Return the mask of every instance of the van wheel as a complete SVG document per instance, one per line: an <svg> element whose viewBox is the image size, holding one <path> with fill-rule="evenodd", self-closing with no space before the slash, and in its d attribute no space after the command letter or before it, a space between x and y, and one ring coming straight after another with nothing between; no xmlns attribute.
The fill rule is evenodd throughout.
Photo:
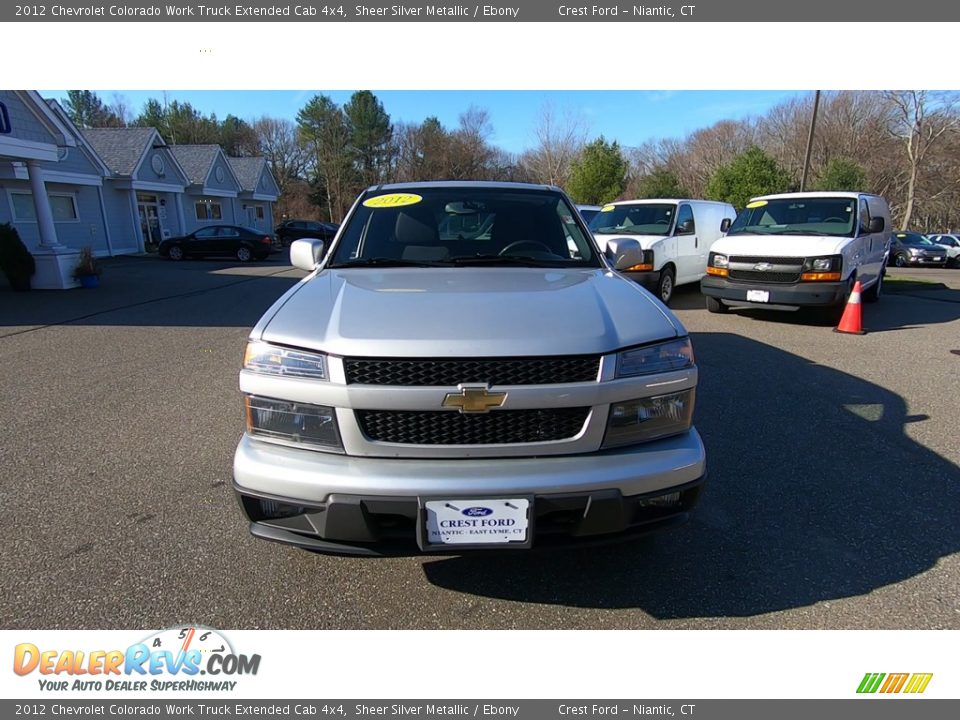
<svg viewBox="0 0 960 720"><path fill-rule="evenodd" d="M706 309L711 313L725 313L730 309L721 300L711 297L706 297Z"/></svg>
<svg viewBox="0 0 960 720"><path fill-rule="evenodd" d="M863 292L862 297L864 302L871 303L877 302L880 298L885 273L882 270L875 284Z"/></svg>
<svg viewBox="0 0 960 720"><path fill-rule="evenodd" d="M665 305L669 305L673 295L674 289L674 270L670 267L666 267L661 272L659 281L657 287L657 294L659 298Z"/></svg>

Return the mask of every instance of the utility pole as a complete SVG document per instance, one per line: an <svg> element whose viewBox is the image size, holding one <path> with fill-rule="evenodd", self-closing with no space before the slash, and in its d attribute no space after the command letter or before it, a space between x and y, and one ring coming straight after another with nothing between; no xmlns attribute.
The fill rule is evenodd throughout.
<svg viewBox="0 0 960 720"><path fill-rule="evenodd" d="M800 188L801 192L805 191L806 187L811 155L820 96L820 91L816 90L813 111L810 124Z"/></svg>

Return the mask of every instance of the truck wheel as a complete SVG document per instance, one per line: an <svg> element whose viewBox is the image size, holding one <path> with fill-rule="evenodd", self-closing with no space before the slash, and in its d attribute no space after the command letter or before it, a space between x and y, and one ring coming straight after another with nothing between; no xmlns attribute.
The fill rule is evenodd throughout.
<svg viewBox="0 0 960 720"><path fill-rule="evenodd" d="M880 298L885 273L882 270L875 284L863 292L862 297L864 302L871 303L877 302Z"/></svg>
<svg viewBox="0 0 960 720"><path fill-rule="evenodd" d="M894 265L897 267L907 267L907 261L905 257L901 254L897 254L894 259Z"/></svg>
<svg viewBox="0 0 960 720"><path fill-rule="evenodd" d="M668 266L661 271L660 278L657 287L657 296L665 305L669 305L673 295L674 289L674 272L672 268Z"/></svg>
<svg viewBox="0 0 960 720"><path fill-rule="evenodd" d="M726 313L729 308L719 299L711 297L706 297L706 307L709 313Z"/></svg>

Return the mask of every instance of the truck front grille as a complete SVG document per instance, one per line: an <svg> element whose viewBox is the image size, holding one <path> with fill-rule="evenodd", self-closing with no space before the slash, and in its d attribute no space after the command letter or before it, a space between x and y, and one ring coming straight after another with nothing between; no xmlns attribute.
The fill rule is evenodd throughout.
<svg viewBox="0 0 960 720"><path fill-rule="evenodd" d="M532 410L503 410L482 414L465 414L449 411L390 411L356 410L356 417L363 434L371 441L416 445L463 445L524 444L569 439L580 432L588 416L590 407Z"/></svg>
<svg viewBox="0 0 960 720"><path fill-rule="evenodd" d="M517 358L429 359L344 358L347 384L358 384L402 386L455 386L462 383L485 383L491 386L593 382L598 379L600 356L566 356L560 357Z"/></svg>
<svg viewBox="0 0 960 720"><path fill-rule="evenodd" d="M746 270L740 270L730 269L728 276L730 280L744 280L756 282L775 283L795 283L800 281L800 272L777 272Z"/></svg>
<svg viewBox="0 0 960 720"><path fill-rule="evenodd" d="M730 256L728 278L734 281L745 281L765 283L794 283L799 282L805 258L789 257L742 256Z"/></svg>

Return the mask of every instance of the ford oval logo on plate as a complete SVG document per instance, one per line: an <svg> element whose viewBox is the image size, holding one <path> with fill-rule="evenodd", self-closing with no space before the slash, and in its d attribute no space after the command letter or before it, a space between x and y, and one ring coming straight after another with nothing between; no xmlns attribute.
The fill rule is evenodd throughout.
<svg viewBox="0 0 960 720"><path fill-rule="evenodd" d="M478 506L474 506L462 510L462 514L469 517L483 517L491 515L494 511L489 508Z"/></svg>

